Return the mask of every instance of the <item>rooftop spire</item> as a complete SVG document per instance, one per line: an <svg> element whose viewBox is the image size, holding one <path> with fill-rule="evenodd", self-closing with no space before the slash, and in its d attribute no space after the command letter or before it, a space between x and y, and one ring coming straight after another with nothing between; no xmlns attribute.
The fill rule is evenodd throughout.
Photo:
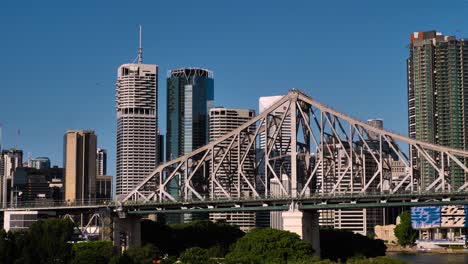
<svg viewBox="0 0 468 264"><path fill-rule="evenodd" d="M144 63L143 62L143 56L142 39L142 27L143 26L139 25L139 41L138 58L138 64Z"/></svg>

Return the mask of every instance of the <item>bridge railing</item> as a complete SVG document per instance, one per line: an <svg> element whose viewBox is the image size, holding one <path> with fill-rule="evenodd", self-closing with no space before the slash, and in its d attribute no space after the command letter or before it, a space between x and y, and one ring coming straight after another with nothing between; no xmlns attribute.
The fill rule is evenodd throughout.
<svg viewBox="0 0 468 264"><path fill-rule="evenodd" d="M34 208L46 208L51 207L55 208L62 207L81 207L100 206L104 206L108 205L110 206L114 204L114 200L110 199L83 199L81 200L66 201L58 200L52 200L30 201L24 201L3 203L1 204L3 209L14 209L29 208L27 209Z"/></svg>

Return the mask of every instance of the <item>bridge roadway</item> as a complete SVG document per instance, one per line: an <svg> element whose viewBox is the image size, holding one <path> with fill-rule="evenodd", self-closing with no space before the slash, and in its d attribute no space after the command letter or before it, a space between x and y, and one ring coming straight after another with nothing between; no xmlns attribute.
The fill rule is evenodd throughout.
<svg viewBox="0 0 468 264"><path fill-rule="evenodd" d="M180 201L168 201L164 202L152 201L144 201L133 202L129 201L122 203L110 200L88 201L81 201L74 203L65 202L53 203L30 203L18 204L13 207L5 207L0 209L0 211L66 211L95 210L109 208L116 212L124 212L129 214L140 215L160 213L226 212L251 211L283 211L288 210L291 204L297 205L298 209L305 210L343 209L348 208L383 208L387 207L449 205L468 205L468 192L427 192L409 193L374 193L334 194L323 194L297 198L285 197L254 198L228 199Z"/></svg>

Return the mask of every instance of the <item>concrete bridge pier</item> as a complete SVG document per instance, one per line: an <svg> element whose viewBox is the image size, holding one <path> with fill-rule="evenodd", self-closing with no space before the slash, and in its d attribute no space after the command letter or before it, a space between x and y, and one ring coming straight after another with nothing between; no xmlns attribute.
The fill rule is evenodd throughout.
<svg viewBox="0 0 468 264"><path fill-rule="evenodd" d="M121 248L122 252L126 250L130 247L137 246L141 246L141 218L137 216L130 216L128 215L123 218L116 216L114 217L113 226L114 224L113 232L113 236L114 246Z"/></svg>
<svg viewBox="0 0 468 264"><path fill-rule="evenodd" d="M319 222L319 213L315 210L306 210L302 211L298 210L295 205L291 205L289 210L282 212L283 225L283 229L297 234L304 240L310 243L315 251L314 254L316 256L320 256L320 245Z"/></svg>

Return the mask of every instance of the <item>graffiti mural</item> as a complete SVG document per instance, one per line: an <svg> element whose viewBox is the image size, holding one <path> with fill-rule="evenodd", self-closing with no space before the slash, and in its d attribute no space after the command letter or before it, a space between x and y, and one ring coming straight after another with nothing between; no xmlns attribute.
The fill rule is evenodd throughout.
<svg viewBox="0 0 468 264"><path fill-rule="evenodd" d="M411 223L413 228L416 229L420 229L436 227L440 227L441 225L441 207L439 206L428 206L424 207L412 207L411 210Z"/></svg>

